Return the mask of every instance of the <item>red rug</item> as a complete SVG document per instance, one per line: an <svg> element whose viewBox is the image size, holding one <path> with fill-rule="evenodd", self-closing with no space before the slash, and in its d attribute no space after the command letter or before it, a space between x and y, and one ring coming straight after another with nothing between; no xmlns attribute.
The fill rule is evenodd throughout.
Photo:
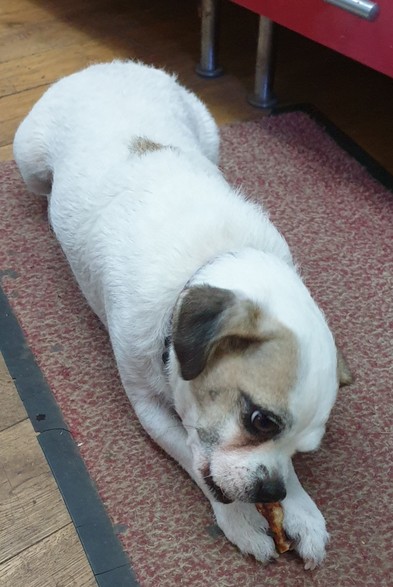
<svg viewBox="0 0 393 587"><path fill-rule="evenodd" d="M295 459L300 478L325 515L331 536L326 563L315 572L304 572L301 562L294 554L280 556L279 562L265 568L249 557L244 557L216 531L208 503L180 468L151 442L141 429L122 390L106 334L83 300L48 226L45 200L26 192L14 163L1 164L0 271L3 287L22 326L29 343L75 437L91 475L118 531L142 587L170 586L217 587L276 585L331 587L392 586L393 564L391 549L393 534L392 423L393 419L391 395L392 370L393 195L335 143L307 114L296 112L223 128L222 167L229 180L266 205L272 218L288 240L309 287L324 310L355 375L355 384L341 391L330 420L328 431L320 451Z"/></svg>

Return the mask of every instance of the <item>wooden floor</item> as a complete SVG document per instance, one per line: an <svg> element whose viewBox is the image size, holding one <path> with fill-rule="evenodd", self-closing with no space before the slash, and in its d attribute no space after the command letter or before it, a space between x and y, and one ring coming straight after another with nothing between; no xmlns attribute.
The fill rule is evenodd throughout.
<svg viewBox="0 0 393 587"><path fill-rule="evenodd" d="M176 71L183 82L203 98L220 124L254 118L263 114L247 104L244 97L252 88L258 20L255 16L228 2L223 1L221 47L221 60L227 73L217 80L204 80L193 74L199 51L199 26L196 2L180 0L77 0L0 0L0 159L12 159L12 140L18 124L51 82L92 62L123 58L136 58ZM4 365L0 361L0 584L12 587L63 587L95 585L95 580L86 561L69 517L35 437L34 433ZM282 103L311 102L362 146L393 174L393 115L393 80L383 76L282 29L278 34L276 92Z"/></svg>
<svg viewBox="0 0 393 587"><path fill-rule="evenodd" d="M1 355L0 356L0 585L12 587L51 587L55 586L74 587L82 586L87 587L97 585L78 538L77 534L45 458L36 439L35 433Z"/></svg>

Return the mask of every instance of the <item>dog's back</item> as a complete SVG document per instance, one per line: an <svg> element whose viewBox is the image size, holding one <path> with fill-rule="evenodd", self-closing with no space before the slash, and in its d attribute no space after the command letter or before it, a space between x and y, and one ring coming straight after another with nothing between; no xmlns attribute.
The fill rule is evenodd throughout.
<svg viewBox="0 0 393 587"><path fill-rule="evenodd" d="M110 64L96 65L61 80L47 91L18 129L14 144L16 160L29 190L50 195L48 211L51 224L84 295L95 312L109 329L132 327L139 332L138 351L144 357L161 339L157 332L171 310L181 289L199 268L220 254L249 247L273 254L292 266L292 261L288 246L262 209L248 202L226 182L216 164L218 156L218 131L213 119L199 99L176 82L175 78L160 70L131 62L115 62Z"/></svg>
<svg viewBox="0 0 393 587"><path fill-rule="evenodd" d="M54 170L59 181L61 173L77 175L79 170L81 179L87 176L90 185L99 174L99 170L116 165L130 158L130 148L135 137L145 137L146 128L150 128L148 140L165 145L170 139L170 144L185 150L198 150L216 164L218 159L218 133L215 123L204 105L191 93L177 83L175 77L155 68L129 61L125 62L116 61L112 63L94 65L82 71L62 79L51 87L38 102L20 126L14 139L14 155L28 188L35 193L46 195L50 193ZM163 116L160 104L166 104Z"/></svg>

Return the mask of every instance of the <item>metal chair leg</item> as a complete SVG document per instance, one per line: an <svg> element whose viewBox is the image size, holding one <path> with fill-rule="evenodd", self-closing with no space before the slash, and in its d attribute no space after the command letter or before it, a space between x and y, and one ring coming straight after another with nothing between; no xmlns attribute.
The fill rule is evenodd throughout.
<svg viewBox="0 0 393 587"><path fill-rule="evenodd" d="M248 98L248 102L254 106L261 108L271 108L276 104L277 100L272 92L273 78L273 22L264 16L260 16L257 54L255 78L254 91Z"/></svg>
<svg viewBox="0 0 393 587"><path fill-rule="evenodd" d="M196 67L196 71L201 77L213 78L217 77L223 73L222 68L217 65L218 22L219 0L201 0L201 56L199 65Z"/></svg>

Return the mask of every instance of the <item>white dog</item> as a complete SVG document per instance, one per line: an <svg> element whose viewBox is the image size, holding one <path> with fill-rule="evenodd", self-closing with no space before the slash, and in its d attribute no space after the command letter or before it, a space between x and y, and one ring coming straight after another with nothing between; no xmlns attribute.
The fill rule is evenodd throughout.
<svg viewBox="0 0 393 587"><path fill-rule="evenodd" d="M219 527L238 548L264 562L276 556L273 540L266 532L267 523L255 508L255 502L283 501L286 528L307 568L314 568L324 557L328 536L322 514L300 485L291 462L294 452L315 450L322 439L340 380L335 342L323 316L297 273L287 244L261 208L249 203L225 181L217 166L219 137L216 125L203 104L166 72L132 62L95 65L57 82L43 96L17 130L14 145L15 158L29 190L49 196L49 217L53 228L88 303L107 327L124 388L140 421L151 437L185 468L211 502Z"/></svg>

